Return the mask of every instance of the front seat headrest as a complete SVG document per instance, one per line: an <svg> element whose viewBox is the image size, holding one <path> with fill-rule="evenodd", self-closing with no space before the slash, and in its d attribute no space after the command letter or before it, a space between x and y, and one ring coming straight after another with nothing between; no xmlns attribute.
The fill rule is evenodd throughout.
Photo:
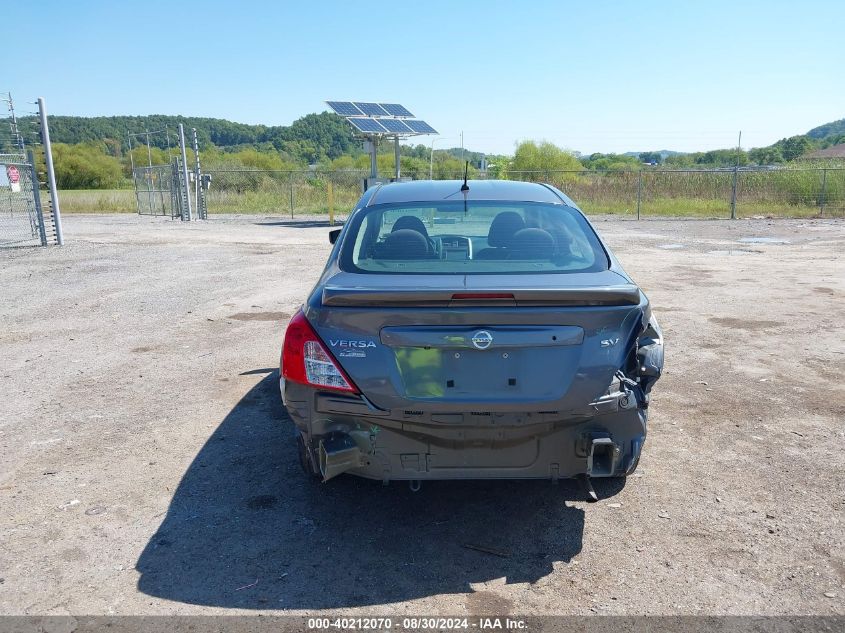
<svg viewBox="0 0 845 633"><path fill-rule="evenodd" d="M403 230L408 229L416 231L427 238L428 234L427 229L421 219L415 216L408 215L400 217L396 220L392 228L391 233L395 233L399 230Z"/></svg>
<svg viewBox="0 0 845 633"><path fill-rule="evenodd" d="M553 256L555 248L555 241L551 234L543 229L535 228L525 228L515 233L508 245L515 259L546 259Z"/></svg>
<svg viewBox="0 0 845 633"><path fill-rule="evenodd" d="M413 229L394 229L386 238L383 246L382 257L386 259L424 259L428 257L429 253L429 243L426 237L418 231Z"/></svg>
<svg viewBox="0 0 845 633"><path fill-rule="evenodd" d="M511 211L505 211L496 215L490 226L488 234L488 245L492 247L503 247L508 246L510 241L517 232L525 228L525 221L519 213Z"/></svg>

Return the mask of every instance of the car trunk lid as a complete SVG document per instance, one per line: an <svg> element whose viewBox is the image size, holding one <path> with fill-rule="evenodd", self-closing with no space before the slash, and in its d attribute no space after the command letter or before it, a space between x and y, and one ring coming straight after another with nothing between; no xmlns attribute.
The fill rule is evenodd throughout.
<svg viewBox="0 0 845 633"><path fill-rule="evenodd" d="M317 305L309 306L309 319L340 363L368 399L379 408L445 412L473 410L484 411L564 411L582 407L606 391L641 326L641 293L627 279L609 270L597 273L533 275L531 285L514 288L514 275L366 275L341 273L326 281Z"/></svg>

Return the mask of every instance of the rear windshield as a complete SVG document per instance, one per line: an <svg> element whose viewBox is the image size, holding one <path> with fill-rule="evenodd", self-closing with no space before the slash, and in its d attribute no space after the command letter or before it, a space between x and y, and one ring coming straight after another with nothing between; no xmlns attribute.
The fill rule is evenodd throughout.
<svg viewBox="0 0 845 633"><path fill-rule="evenodd" d="M552 272L557 273L602 271L608 269L608 259L595 233L577 210L561 205L527 203L455 202L372 206L358 211L350 220L340 255L340 268L348 272L395 273L491 274Z"/></svg>

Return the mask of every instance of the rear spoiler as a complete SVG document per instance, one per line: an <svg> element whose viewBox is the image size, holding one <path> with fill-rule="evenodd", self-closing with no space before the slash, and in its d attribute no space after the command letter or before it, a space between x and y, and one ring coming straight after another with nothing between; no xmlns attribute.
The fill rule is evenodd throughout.
<svg viewBox="0 0 845 633"><path fill-rule="evenodd" d="M523 289L504 292L500 289L474 289L470 291L464 288L454 290L400 287L396 288L348 288L325 286L322 295L322 304L328 306L421 307L502 306L615 306L638 305L642 299L639 288L631 283L616 286Z"/></svg>

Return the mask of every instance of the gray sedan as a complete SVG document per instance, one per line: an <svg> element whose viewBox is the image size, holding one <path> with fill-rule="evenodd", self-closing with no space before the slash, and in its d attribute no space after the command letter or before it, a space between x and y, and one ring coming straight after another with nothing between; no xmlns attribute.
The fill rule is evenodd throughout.
<svg viewBox="0 0 845 633"><path fill-rule="evenodd" d="M296 427L301 463L307 472L327 480L344 472L373 479L421 481L434 479L623 477L635 471L646 437L649 394L663 367L663 336L645 295L627 274L573 201L549 185L503 181L420 181L377 186L364 193L343 229L329 234L335 245L319 281L286 330L281 361L282 398Z"/></svg>

